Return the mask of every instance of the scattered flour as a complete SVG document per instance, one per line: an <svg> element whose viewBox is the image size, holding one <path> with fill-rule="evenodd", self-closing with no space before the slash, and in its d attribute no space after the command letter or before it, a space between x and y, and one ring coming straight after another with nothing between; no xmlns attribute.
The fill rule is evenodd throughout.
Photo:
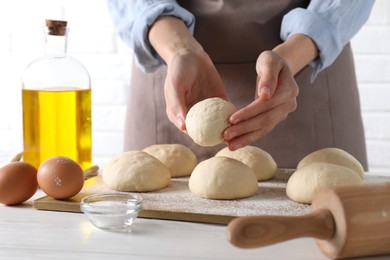
<svg viewBox="0 0 390 260"><path fill-rule="evenodd" d="M188 177L172 179L168 187L154 192L135 193L143 198L143 210L152 210L189 213L205 214L237 217L238 216L265 215L282 215L291 216L302 215L309 212L310 207L309 205L297 203L287 198L286 191L286 184L289 177L293 171L289 170L280 169L276 175L271 179L263 182L259 182L259 188L257 192L254 196L248 198L233 200L218 200L204 199L196 197L191 193L188 187ZM99 176L87 181L81 193L89 194L105 192L115 192L103 184Z"/></svg>
<svg viewBox="0 0 390 260"><path fill-rule="evenodd" d="M248 198L233 200L218 200L204 199L196 197L191 193L188 187L188 177L180 178L172 178L168 187L157 191L144 193L131 193L143 197L143 210L151 210L173 212L202 214L237 217L242 216L265 215L297 216L307 214L310 210L310 205L298 203L289 199L286 194L286 183L294 170L279 169L273 178L267 181L259 182L259 188L257 192L254 196ZM89 194L105 192L117 192L110 189L103 184L99 176L87 181L81 193ZM381 176L366 176L362 183L366 183L390 181L390 178Z"/></svg>

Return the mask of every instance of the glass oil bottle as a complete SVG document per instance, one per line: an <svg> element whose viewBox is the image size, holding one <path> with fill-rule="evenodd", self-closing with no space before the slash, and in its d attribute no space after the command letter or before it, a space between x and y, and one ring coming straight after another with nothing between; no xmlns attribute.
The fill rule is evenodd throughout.
<svg viewBox="0 0 390 260"><path fill-rule="evenodd" d="M24 149L23 160L37 167L46 159L53 156L66 156L78 162L83 169L91 167L92 157L91 114L91 90L89 73L81 63L67 54L67 38L68 30L66 21L52 20L46 20L45 37L45 53L44 57L39 58L30 63L24 72L22 78L23 133Z"/></svg>

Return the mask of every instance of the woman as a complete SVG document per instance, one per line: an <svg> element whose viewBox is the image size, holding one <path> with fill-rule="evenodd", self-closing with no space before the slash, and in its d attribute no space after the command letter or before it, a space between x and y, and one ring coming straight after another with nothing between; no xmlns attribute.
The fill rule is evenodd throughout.
<svg viewBox="0 0 390 260"><path fill-rule="evenodd" d="M122 38L134 51L136 64L133 68L127 113L125 150L141 149L154 143L183 143L193 150L200 160L213 156L223 145L212 147L199 147L185 133L185 115L192 105L206 98L218 96L229 100L240 109L230 117L231 126L225 130L223 136L230 149L235 150L250 144L260 147L271 154L280 167L295 168L300 159L309 153L324 147L337 147L345 150L355 156L367 170L365 143L352 55L348 42L368 18L374 1L322 1L224 0L193 0L185 1L159 0L141 1L109 0L108 4L115 24Z"/></svg>

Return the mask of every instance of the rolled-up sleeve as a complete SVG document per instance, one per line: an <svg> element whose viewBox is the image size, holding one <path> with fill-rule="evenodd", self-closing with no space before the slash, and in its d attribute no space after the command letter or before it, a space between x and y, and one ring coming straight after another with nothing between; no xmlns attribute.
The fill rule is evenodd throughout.
<svg viewBox="0 0 390 260"><path fill-rule="evenodd" d="M292 10L284 16L281 28L281 36L282 40L287 40L292 34L304 34L311 38L316 44L319 51L319 57L309 64L314 68L312 79L313 81L319 72L332 64L344 47L360 29L367 20L375 0L312 0L307 8L297 8Z"/></svg>
<svg viewBox="0 0 390 260"><path fill-rule="evenodd" d="M153 71L162 64L164 63L160 56L155 52L147 38L148 30L149 28L159 16L174 16L182 19L191 32L193 32L194 28L195 19L193 15L179 5L173 0L107 0L107 5L113 21L114 26L118 32L123 41L133 50L136 63L143 71L149 72Z"/></svg>

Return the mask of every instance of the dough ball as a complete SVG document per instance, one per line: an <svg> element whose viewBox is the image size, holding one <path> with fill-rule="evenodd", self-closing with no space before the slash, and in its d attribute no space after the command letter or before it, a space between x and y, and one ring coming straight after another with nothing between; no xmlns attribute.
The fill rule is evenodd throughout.
<svg viewBox="0 0 390 260"><path fill-rule="evenodd" d="M216 156L223 156L231 158L238 160L242 162L251 168L254 172L256 176L258 181L262 180L266 180L272 178L277 171L277 165L270 154L263 150L257 147L251 146L246 146L235 151L229 151L228 147L224 148L217 153Z"/></svg>
<svg viewBox="0 0 390 260"><path fill-rule="evenodd" d="M358 174L349 168L334 164L319 162L313 162L299 169L292 174L287 183L286 192L289 198L297 202L310 204L312 201L316 192L321 188L326 187L331 187L339 185L354 184L361 183L361 179Z"/></svg>
<svg viewBox="0 0 390 260"><path fill-rule="evenodd" d="M296 168L299 169L313 162L321 162L330 163L342 166L349 168L355 171L363 180L364 176L364 169L361 164L357 159L347 152L341 149L337 148L325 148L316 151L308 155L301 160Z"/></svg>
<svg viewBox="0 0 390 260"><path fill-rule="evenodd" d="M220 98L209 98L195 104L188 112L186 118L186 124L187 132L194 142L202 146L214 146L223 143L223 139L222 135L224 130L229 126L229 117L237 110L235 106L231 103L227 101Z"/></svg>
<svg viewBox="0 0 390 260"><path fill-rule="evenodd" d="M197 164L197 158L195 154L191 150L185 146L180 144L158 144L147 147L143 151L155 157L159 160L166 166L168 167L171 173L171 177L175 177L190 176L193 170Z"/></svg>
<svg viewBox="0 0 390 260"><path fill-rule="evenodd" d="M105 185L114 190L132 192L146 192L161 189L169 185L170 179L170 173L168 168L156 158L142 151L129 151L118 155L110 160L104 168L102 175L102 180Z"/></svg>
<svg viewBox="0 0 390 260"><path fill-rule="evenodd" d="M203 161L196 166L189 180L189 185L190 191L196 196L211 199L236 199L248 197L253 195L257 192L258 186L257 180L253 170L240 161L225 157L213 157L204 161Z"/></svg>

